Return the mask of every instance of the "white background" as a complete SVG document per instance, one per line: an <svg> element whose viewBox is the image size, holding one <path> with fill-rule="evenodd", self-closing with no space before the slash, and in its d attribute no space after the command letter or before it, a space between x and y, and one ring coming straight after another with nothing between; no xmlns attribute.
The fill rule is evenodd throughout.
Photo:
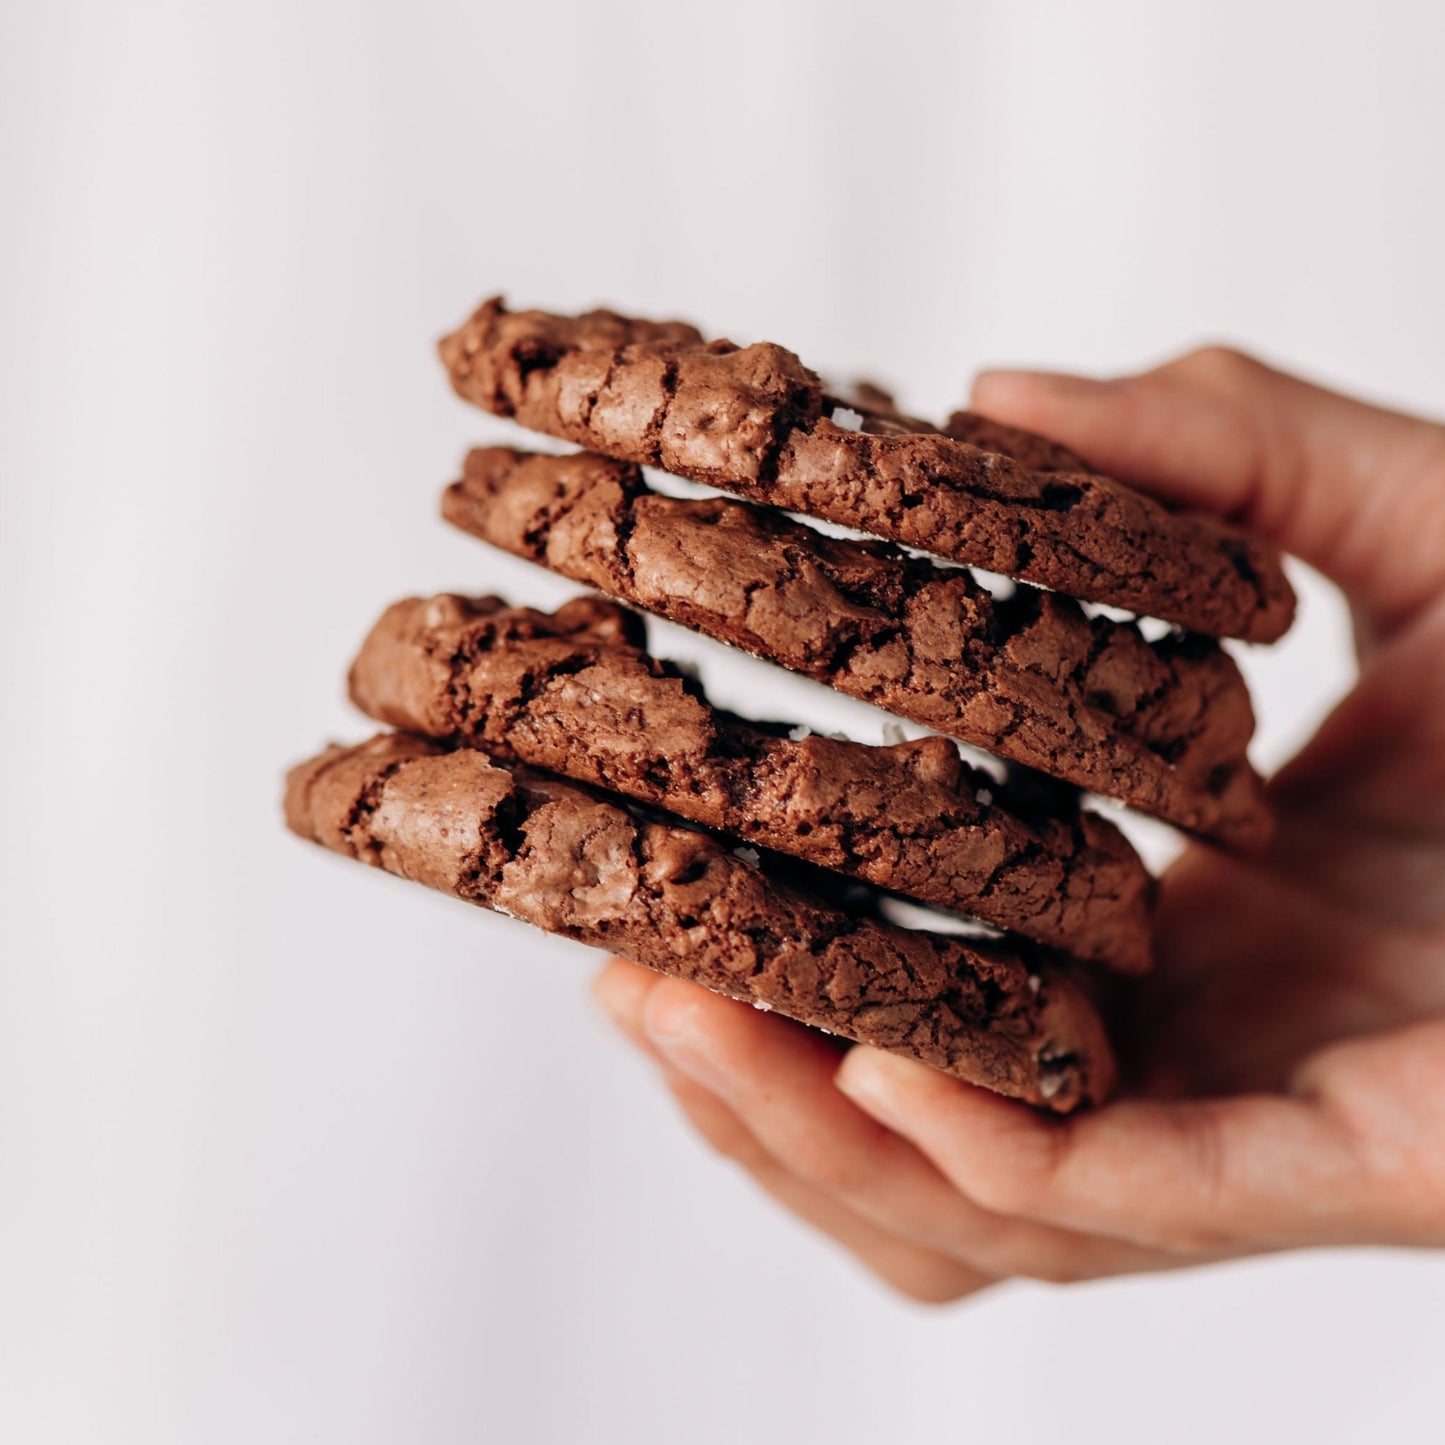
<svg viewBox="0 0 1445 1445"><path fill-rule="evenodd" d="M891 379L912 408L943 411L981 363L1013 359L1100 370L1138 366L1200 339L1228 338L1345 386L1431 410L1445 397L1445 25L1439 5L1217 0L1184 3L889 5L114 4L12 2L0 22L0 498L4 800L0 853L0 1438L18 1442L689 1442L1439 1440L1445 1259L1381 1252L1308 1256L1066 1291L1027 1286L942 1314L897 1304L704 1154L585 1001L591 956L304 848L280 830L281 768L331 736L363 736L340 696L344 663L381 605L410 591L495 588L541 603L570 590L442 528L436 498L466 445L506 431L450 398L430 345L489 290L560 309L600 300L791 345L816 364ZM1339 605L1312 585L1295 639L1247 661L1264 717L1259 759L1276 763L1348 679ZM757 711L824 716L822 695L658 630L666 649L706 656L724 694Z"/></svg>

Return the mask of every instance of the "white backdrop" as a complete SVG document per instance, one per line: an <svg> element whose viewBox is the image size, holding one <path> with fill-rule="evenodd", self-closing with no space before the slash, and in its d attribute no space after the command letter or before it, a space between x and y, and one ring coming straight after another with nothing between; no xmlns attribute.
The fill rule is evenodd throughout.
<svg viewBox="0 0 1445 1445"><path fill-rule="evenodd" d="M1351 388L1437 410L1445 393L1443 13L1438 5L1224 0L1161 4L761 5L213 4L45 2L0 11L0 504L5 804L0 853L0 1439L19 1442L720 1442L1439 1440L1445 1259L1382 1252L1307 1256L1064 1291L1021 1286L962 1310L929 1313L893 1301L702 1152L585 1000L589 955L305 849L280 830L280 770L329 736L363 736L340 694L348 654L383 603L411 591L497 588L542 603L572 590L442 528L436 498L465 445L506 431L450 398L430 344L488 290L561 308L602 300L789 344L820 365L883 375L914 408L941 412L986 360L1121 369L1221 336ZM1247 662L1264 717L1259 759L1276 763L1348 679L1339 604L1310 585L1299 633ZM670 629L656 634L754 711L827 712L817 689L777 684Z"/></svg>

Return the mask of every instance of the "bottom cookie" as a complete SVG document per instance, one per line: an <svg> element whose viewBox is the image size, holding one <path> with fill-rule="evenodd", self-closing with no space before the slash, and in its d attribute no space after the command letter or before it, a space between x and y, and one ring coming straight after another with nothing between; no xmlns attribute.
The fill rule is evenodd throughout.
<svg viewBox="0 0 1445 1445"><path fill-rule="evenodd" d="M641 816L586 789L531 770L501 768L473 749L452 752L408 734L383 734L357 746L333 748L291 770L284 806L291 830L332 850L459 897L850 1039L911 1057L993 1091L1060 1112L1107 1098L1116 1070L1100 1019L1061 962L1048 955L900 928L835 906L790 883L776 882L702 832Z"/></svg>

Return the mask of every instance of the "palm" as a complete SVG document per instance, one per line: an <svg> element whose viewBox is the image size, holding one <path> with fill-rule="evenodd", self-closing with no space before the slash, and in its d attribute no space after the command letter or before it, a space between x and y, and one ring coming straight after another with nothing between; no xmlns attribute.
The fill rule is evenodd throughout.
<svg viewBox="0 0 1445 1445"><path fill-rule="evenodd" d="M1140 988L1125 1042L1135 1041L1135 1065L1143 1091L1164 1096L1279 1088L1312 1053L1330 1042L1388 1030L1445 1012L1445 897L1421 883L1422 871L1437 878L1445 846L1445 791L1425 750L1412 759L1401 746L1425 744L1433 723L1429 680L1412 670L1417 655L1439 656L1445 617L1438 609L1389 645L1367 668L1359 689L1275 787L1281 816L1279 842L1260 858L1242 858L1194 847L1166 875L1161 899L1158 973ZM1401 703L1411 704L1413 739L1400 736ZM1375 728L1388 717L1393 734L1386 745Z"/></svg>

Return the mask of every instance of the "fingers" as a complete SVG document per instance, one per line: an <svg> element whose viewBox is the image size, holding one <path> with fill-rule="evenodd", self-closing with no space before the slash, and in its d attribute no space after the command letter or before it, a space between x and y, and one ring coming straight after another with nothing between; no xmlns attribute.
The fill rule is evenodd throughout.
<svg viewBox="0 0 1445 1445"><path fill-rule="evenodd" d="M798 1180L766 1152L732 1110L715 1095L664 1061L641 1028L641 1014L648 994L663 981L657 974L621 959L611 959L593 983L594 996L627 1038L660 1065L665 1084L694 1128L715 1151L739 1164L770 1197L796 1216L837 1243L893 1289L920 1303L945 1303L965 1298L998 1281L950 1258L902 1240L868 1222L823 1192Z"/></svg>
<svg viewBox="0 0 1445 1445"><path fill-rule="evenodd" d="M1335 578L1379 630L1390 631L1427 604L1445 583L1445 426L1371 406L1302 381L1228 349L1209 346L1140 376L1106 381L1044 373L994 371L977 378L971 405L987 415L1048 434L1078 451L1100 470L1180 503L1236 518Z"/></svg>
<svg viewBox="0 0 1445 1445"><path fill-rule="evenodd" d="M1174 1103L1126 1101L1060 1121L903 1059L866 1048L853 1049L836 1070L837 1089L885 1133L884 1155L873 1156L855 1118L823 1099L809 1112L799 1091L807 1067L776 1057L776 1042L791 1035L810 1052L812 1036L717 999L711 1039L677 1044L684 1034L667 1012L690 1007L701 990L663 980L644 999L644 1028L660 1052L685 1066L666 1065L677 1097L706 1138L745 1166L770 1193L917 1298L952 1294L1013 1273L1062 1280L1151 1268L1168 1268L1284 1248L1348 1244L1440 1245L1445 1232L1445 1019L1321 1049L1296 1074L1285 1093ZM929 1180L942 1181L957 1206L950 1228ZM750 1042L716 1027L729 1011L755 1032ZM750 1079L739 1047L751 1051L756 1075Z"/></svg>
<svg viewBox="0 0 1445 1445"><path fill-rule="evenodd" d="M1439 1248L1445 1245L1445 1017L1437 1016L1372 1035L1347 1039L1315 1054L1298 1072L1295 1086L1317 1099L1354 1137L1361 1162L1361 1190L1371 1203L1361 1220L1367 1241Z"/></svg>
<svg viewBox="0 0 1445 1445"><path fill-rule="evenodd" d="M610 957L592 983L592 995L614 1025L637 1047L655 1062L662 1063L662 1057L647 1038L641 1022L646 999L661 980L661 974L618 957Z"/></svg>
<svg viewBox="0 0 1445 1445"><path fill-rule="evenodd" d="M845 1205L795 1177L768 1154L733 1112L712 1093L669 1066L662 1067L667 1087L695 1129L715 1151L739 1164L766 1193L788 1211L841 1246L880 1279L905 1296L922 1303L947 1303L975 1294L998 1281L941 1254L909 1243L868 1222Z"/></svg>
<svg viewBox="0 0 1445 1445"><path fill-rule="evenodd" d="M810 1191L826 1196L894 1237L958 1261L981 1274L997 1277L1020 1275L1061 1282L1123 1272L1168 1267L1179 1261L1112 1240L1085 1238L1031 1222L995 1216L960 1194L918 1150L859 1110L834 1085L839 1053L824 1037L777 1017L764 1015L675 980L660 980L647 994L640 1023L651 1046L677 1068L726 1104L764 1157Z"/></svg>
<svg viewBox="0 0 1445 1445"><path fill-rule="evenodd" d="M897 1057L870 1050L853 1050L839 1070L839 1086L866 1111L912 1141L961 1192L997 1212L1187 1255L1359 1241L1374 1205L1353 1135L1314 1098L1264 1095L1196 1102L1166 1103L1122 1101L1095 1112L1055 1120Z"/></svg>

